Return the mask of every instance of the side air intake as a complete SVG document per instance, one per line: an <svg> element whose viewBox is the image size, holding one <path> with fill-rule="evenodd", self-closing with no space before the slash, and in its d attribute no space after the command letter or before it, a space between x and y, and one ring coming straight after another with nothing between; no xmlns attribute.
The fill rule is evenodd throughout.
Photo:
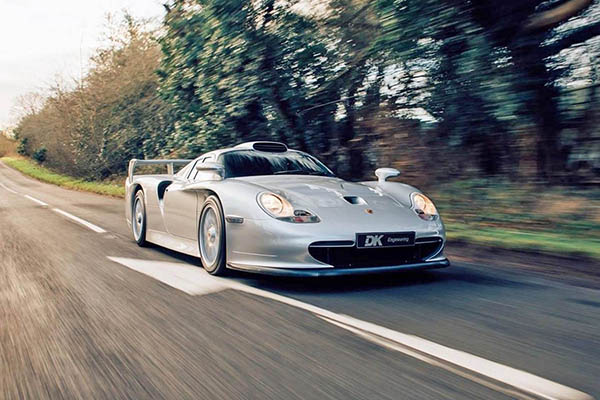
<svg viewBox="0 0 600 400"><path fill-rule="evenodd" d="M280 153L285 152L288 150L286 145L281 143L275 142L257 142L252 145L254 150L266 152L273 152Z"/></svg>

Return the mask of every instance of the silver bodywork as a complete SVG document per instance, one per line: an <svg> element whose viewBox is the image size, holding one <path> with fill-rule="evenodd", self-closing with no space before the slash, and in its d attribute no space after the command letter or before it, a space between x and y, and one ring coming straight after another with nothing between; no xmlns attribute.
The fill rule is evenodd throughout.
<svg viewBox="0 0 600 400"><path fill-rule="evenodd" d="M127 221L131 225L133 199L137 190L144 190L146 217L146 240L179 252L199 257L198 232L199 217L206 197L216 195L220 201L225 218L226 258L228 268L280 275L300 275L313 276L367 273L406 269L440 268L450 265L443 255L446 231L440 218L430 221L422 220L412 208L410 195L418 190L408 185L384 180L391 175L386 169L378 181L358 183L350 182L334 177L299 175L279 175L257 176L222 179L215 171L197 170L197 163L219 163L220 154L241 149L253 150L253 142L207 153L194 160L167 160L150 162L171 165L169 174L151 175L135 175L136 167L148 161L131 160L126 186L125 208ZM414 262L388 265L340 267L328 264L315 258L309 250L309 246L332 246L341 251L354 251L356 233L413 231L417 240L439 239L439 247L425 258ZM275 219L263 210L256 199L263 192L271 192L284 196L294 207L309 211L321 219L319 223L292 223ZM173 165L188 164L178 174L172 174ZM348 196L361 199L360 204L352 204L346 200Z"/></svg>

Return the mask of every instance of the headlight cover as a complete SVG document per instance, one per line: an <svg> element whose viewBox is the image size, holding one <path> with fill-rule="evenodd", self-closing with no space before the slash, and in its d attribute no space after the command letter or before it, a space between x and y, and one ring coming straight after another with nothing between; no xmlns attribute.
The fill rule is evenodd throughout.
<svg viewBox="0 0 600 400"><path fill-rule="evenodd" d="M422 219L427 221L431 221L436 220L439 216L438 212L435 206L431 200L423 194L417 192L411 193L411 200L412 208L418 216Z"/></svg>
<svg viewBox="0 0 600 400"><path fill-rule="evenodd" d="M276 219L287 222L296 223L315 223L320 222L319 217L306 210L299 209L295 210L288 200L281 196L270 192L264 192L259 195L257 199L260 206L267 214Z"/></svg>

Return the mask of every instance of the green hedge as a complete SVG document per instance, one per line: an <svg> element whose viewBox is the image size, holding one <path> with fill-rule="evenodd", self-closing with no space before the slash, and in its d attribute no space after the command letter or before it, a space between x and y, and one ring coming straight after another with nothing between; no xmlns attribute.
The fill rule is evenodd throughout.
<svg viewBox="0 0 600 400"><path fill-rule="evenodd" d="M8 157L4 157L0 159L5 164L27 175L40 181L57 185L65 188L118 197L124 197L125 193L124 184L119 185L111 183L97 182L87 181L59 174L39 165L32 161L24 158Z"/></svg>

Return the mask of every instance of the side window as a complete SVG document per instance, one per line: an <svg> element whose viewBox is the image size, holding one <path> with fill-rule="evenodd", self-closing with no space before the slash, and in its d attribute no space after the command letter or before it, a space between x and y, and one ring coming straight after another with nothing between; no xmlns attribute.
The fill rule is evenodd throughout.
<svg viewBox="0 0 600 400"><path fill-rule="evenodd" d="M193 177L193 179L194 181L199 180L201 179L202 171L197 171L196 168L196 163L193 168L193 173L191 174ZM213 157L212 156L209 156L205 157L201 158L203 159L198 160L198 163L203 163L208 161L212 161Z"/></svg>
<svg viewBox="0 0 600 400"><path fill-rule="evenodd" d="M190 169L186 175L186 177L188 180L193 179L196 173L196 165L202 160L196 160L193 164Z"/></svg>

